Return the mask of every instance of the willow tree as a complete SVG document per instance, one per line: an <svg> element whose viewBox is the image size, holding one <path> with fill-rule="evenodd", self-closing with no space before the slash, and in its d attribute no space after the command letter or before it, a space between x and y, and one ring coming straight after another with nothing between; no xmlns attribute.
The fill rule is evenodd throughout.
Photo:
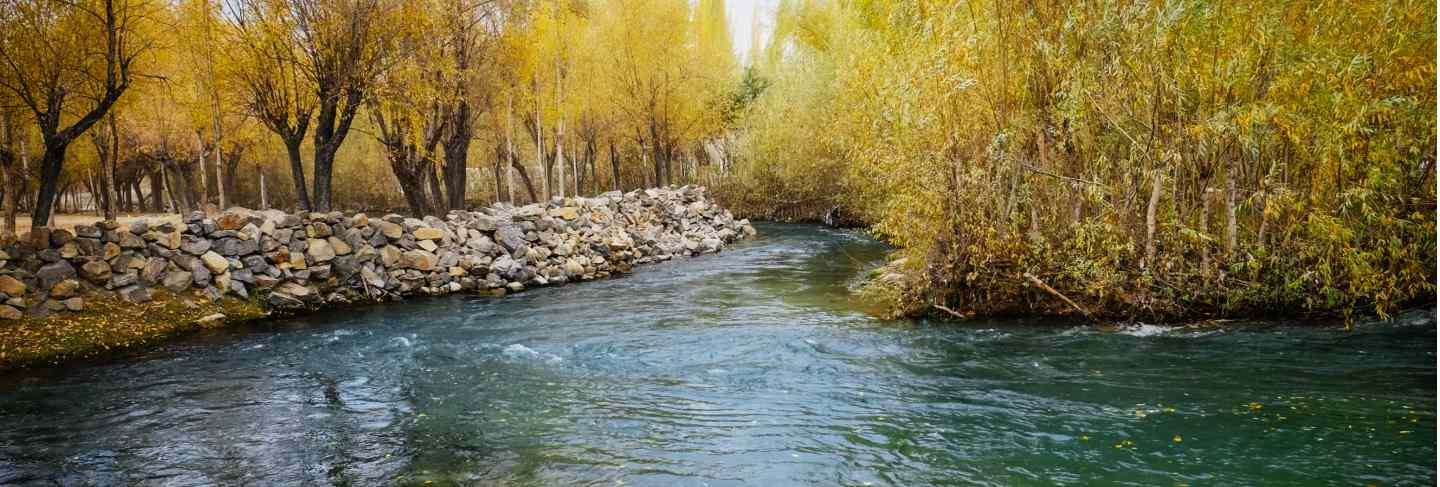
<svg viewBox="0 0 1440 487"><path fill-rule="evenodd" d="M40 179L38 199L32 211L32 227L42 227L48 224L69 145L104 116L126 91L136 76L137 60L152 48L148 31L153 6L142 0L96 0L74 1L44 0L7 0L0 4L0 87L12 93L30 113L40 133L44 149L40 162Z"/></svg>

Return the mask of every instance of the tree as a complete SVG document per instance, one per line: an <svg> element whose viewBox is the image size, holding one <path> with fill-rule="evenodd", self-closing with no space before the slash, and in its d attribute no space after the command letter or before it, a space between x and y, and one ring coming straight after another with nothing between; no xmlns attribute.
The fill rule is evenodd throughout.
<svg viewBox="0 0 1440 487"><path fill-rule="evenodd" d="M0 4L0 87L12 93L30 112L40 132L44 148L40 163L40 180L38 200L32 212L32 227L42 227L48 224L67 150L72 142L102 118L127 90L135 76L136 61L153 45L144 31L150 15L149 3L139 0L94 0L69 2L57 0L7 0ZM103 45L100 49L89 48L93 44Z"/></svg>

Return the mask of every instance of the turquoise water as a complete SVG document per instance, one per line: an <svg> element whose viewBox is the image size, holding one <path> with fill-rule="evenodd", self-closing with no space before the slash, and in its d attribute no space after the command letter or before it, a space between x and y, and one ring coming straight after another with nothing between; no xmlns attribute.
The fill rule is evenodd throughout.
<svg viewBox="0 0 1440 487"><path fill-rule="evenodd" d="M1433 485L1436 481L1436 325L1433 311L1410 311L1390 322L1360 323L1356 329L1282 323L1235 323L1216 328L1179 328L1133 325L1116 332L1046 321L950 323L876 321L851 306L849 288L886 248L856 233L799 225L762 225L761 237L715 255L648 266L625 278L530 291L500 299L454 296L346 310L201 334L120 359L0 377L0 485L67 485L447 485Z"/></svg>

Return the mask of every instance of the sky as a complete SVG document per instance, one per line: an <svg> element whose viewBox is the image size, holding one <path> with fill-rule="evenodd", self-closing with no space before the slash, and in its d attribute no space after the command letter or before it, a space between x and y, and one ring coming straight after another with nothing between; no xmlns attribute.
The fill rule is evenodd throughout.
<svg viewBox="0 0 1440 487"><path fill-rule="evenodd" d="M761 42L763 43L770 27L770 20L776 7L778 0L726 0L726 13L732 38L732 42L737 58L743 65L749 63L748 56L751 48L752 32L758 20L761 34Z"/></svg>

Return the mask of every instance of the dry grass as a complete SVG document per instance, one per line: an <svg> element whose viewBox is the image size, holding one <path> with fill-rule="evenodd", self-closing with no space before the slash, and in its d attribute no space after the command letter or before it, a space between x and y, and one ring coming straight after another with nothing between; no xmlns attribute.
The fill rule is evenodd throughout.
<svg viewBox="0 0 1440 487"><path fill-rule="evenodd" d="M81 213L79 214L56 214L52 219L51 228L61 228L73 231L75 226L85 224L92 224L104 219L94 213ZM119 215L118 222L125 225L140 219L147 219L152 225L164 222L169 222L179 225L182 221L182 216L174 213L135 213ZM17 215L16 224L16 235L23 235L30 231L30 218L25 215Z"/></svg>

